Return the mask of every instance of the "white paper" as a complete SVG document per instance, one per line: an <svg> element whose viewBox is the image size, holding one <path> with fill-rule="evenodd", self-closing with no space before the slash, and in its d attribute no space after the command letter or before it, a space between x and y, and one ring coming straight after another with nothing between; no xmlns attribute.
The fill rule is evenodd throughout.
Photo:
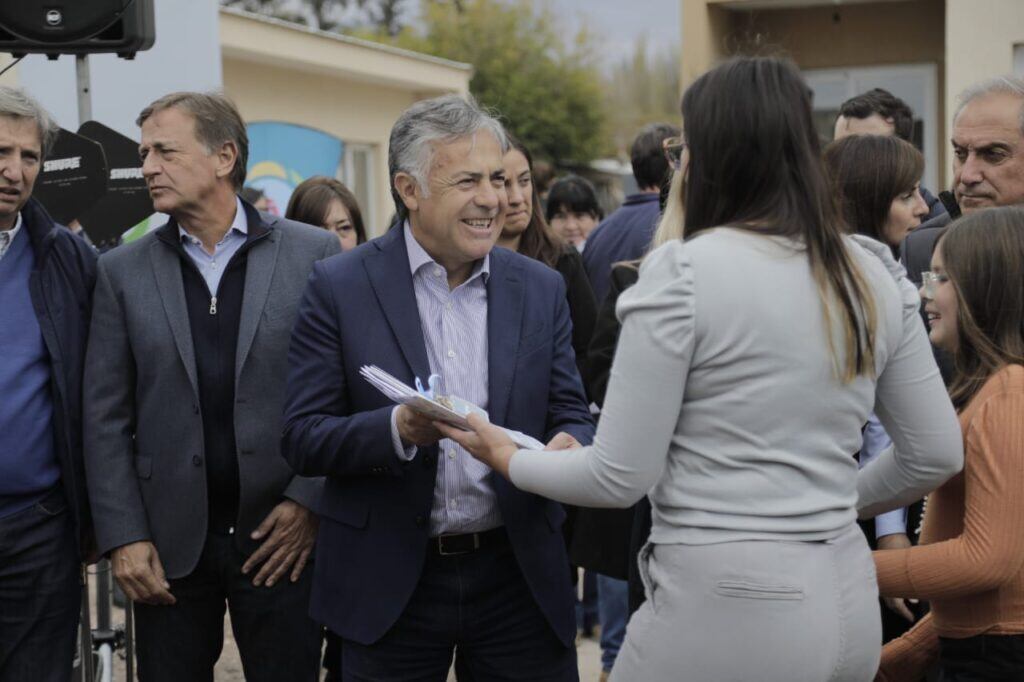
<svg viewBox="0 0 1024 682"><path fill-rule="evenodd" d="M446 396L452 408L425 396L387 372L374 365L360 367L360 374L373 386L395 403L406 405L417 412L433 420L445 422L463 430L470 430L466 416L475 413L490 422L487 412L475 404L455 396ZM529 435L516 431L499 427L521 448L533 450L543 450L545 445Z"/></svg>

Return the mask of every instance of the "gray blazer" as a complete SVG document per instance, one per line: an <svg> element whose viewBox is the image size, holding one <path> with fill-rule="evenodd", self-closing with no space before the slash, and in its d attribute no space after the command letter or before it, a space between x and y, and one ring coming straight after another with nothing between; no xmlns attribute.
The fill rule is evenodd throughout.
<svg viewBox="0 0 1024 682"><path fill-rule="evenodd" d="M159 239L159 230L101 256L85 370L84 446L86 470L99 550L103 553L129 543L148 539L156 545L168 578L182 577L194 570L204 546L208 519L203 429L195 359L178 252ZM235 534L237 547L247 555L258 545L248 536L284 496L312 508L318 502L323 479L296 477L280 454L281 424L290 334L313 262L341 251L337 238L329 232L246 208L250 227L270 232L248 251L235 369L235 431L240 479L239 515ZM178 238L174 222L161 229Z"/></svg>

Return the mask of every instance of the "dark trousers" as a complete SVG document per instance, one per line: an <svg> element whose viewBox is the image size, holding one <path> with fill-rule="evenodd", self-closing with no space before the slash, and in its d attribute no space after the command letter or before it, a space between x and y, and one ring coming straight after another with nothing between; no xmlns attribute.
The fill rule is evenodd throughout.
<svg viewBox="0 0 1024 682"><path fill-rule="evenodd" d="M311 681L319 679L321 628L308 617L312 570L307 566L298 582L293 583L286 577L271 587L254 587L251 581L255 572L246 577L240 570L247 558L236 548L232 535L209 534L196 569L186 577L169 581L177 603L172 606L135 605L135 624L139 677L142 682L212 682L214 666L222 650L225 607L230 610L231 625L240 654L245 677L248 682Z"/></svg>
<svg viewBox="0 0 1024 682"><path fill-rule="evenodd" d="M940 638L939 682L1004 682L1024 680L1024 635L981 635L962 639Z"/></svg>
<svg viewBox="0 0 1024 682"><path fill-rule="evenodd" d="M343 639L343 681L348 682L445 682L454 653L458 682L490 682L518 680L534 682L578 682L575 648L563 645L550 627L533 598L519 568L511 547L506 542L458 556L441 556L430 550L417 587L399 620L381 639L370 646Z"/></svg>
<svg viewBox="0 0 1024 682"><path fill-rule="evenodd" d="M58 488L28 509L0 519L0 682L50 682L65 681L71 678L81 597L79 563L73 526L63 493Z"/></svg>

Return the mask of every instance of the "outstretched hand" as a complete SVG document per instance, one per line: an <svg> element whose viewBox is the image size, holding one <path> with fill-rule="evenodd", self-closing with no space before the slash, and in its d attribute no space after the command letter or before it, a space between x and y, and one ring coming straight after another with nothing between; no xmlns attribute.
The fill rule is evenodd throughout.
<svg viewBox="0 0 1024 682"><path fill-rule="evenodd" d="M510 478L509 471L512 457L519 448L505 431L493 425L478 415L472 414L467 417L471 431L465 431L441 422L435 422L434 426L446 437L456 442L468 451L473 457L486 464L506 478ZM581 447L580 443L572 436L565 432L559 432L548 443L544 450L567 450Z"/></svg>
<svg viewBox="0 0 1024 682"><path fill-rule="evenodd" d="M486 464L506 478L509 478L509 469L511 458L518 448L507 434L478 415L471 414L466 418L472 431L465 431L441 422L434 422L435 426L444 436L456 442L468 451L473 457Z"/></svg>

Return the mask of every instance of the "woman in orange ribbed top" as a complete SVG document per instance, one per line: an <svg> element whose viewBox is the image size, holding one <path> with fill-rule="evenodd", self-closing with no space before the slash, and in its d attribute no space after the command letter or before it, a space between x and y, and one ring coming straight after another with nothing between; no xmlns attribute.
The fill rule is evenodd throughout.
<svg viewBox="0 0 1024 682"><path fill-rule="evenodd" d="M922 289L933 344L954 353L957 370L950 391L964 435L965 469L929 496L920 547L874 552L881 595L930 600L932 609L910 632L884 647L878 679L888 682L910 682L921 679L929 665L938 661L942 682L1024 680L1024 209L1000 208L976 212L956 223L940 241Z"/></svg>

